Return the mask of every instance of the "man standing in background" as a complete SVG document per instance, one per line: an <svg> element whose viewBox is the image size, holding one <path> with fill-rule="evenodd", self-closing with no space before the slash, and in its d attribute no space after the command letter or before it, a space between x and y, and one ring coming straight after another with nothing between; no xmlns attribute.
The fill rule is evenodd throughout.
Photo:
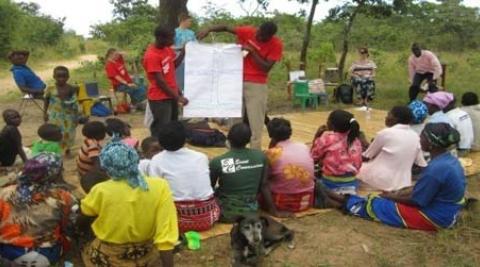
<svg viewBox="0 0 480 267"><path fill-rule="evenodd" d="M438 91L437 83L437 79L442 75L442 67L438 58L435 54L430 51L422 49L418 43L413 43L411 50L414 55L411 55L408 61L409 79L411 85L409 91L410 102L416 99L423 81L427 79L428 87L428 91L431 93Z"/></svg>

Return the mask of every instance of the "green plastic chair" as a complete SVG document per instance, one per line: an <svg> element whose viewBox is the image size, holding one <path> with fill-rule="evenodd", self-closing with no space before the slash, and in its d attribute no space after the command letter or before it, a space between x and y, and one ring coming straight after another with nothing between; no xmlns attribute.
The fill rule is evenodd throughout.
<svg viewBox="0 0 480 267"><path fill-rule="evenodd" d="M297 104L298 102L301 106L303 111L304 110L306 109L307 103L311 103L316 110L318 107L318 96L310 93L309 88L308 81L304 80L298 80L293 82L293 87L294 91L293 96L293 105Z"/></svg>

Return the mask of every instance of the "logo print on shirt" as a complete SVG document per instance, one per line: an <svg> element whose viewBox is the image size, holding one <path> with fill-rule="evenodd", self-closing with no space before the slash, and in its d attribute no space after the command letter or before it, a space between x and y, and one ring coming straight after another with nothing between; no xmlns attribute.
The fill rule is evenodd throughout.
<svg viewBox="0 0 480 267"><path fill-rule="evenodd" d="M170 65L169 62L170 58L169 56L165 58L162 62L163 73L165 74L169 73L170 69Z"/></svg>
<svg viewBox="0 0 480 267"><path fill-rule="evenodd" d="M235 163L233 158L229 158L221 160L222 172L225 173L235 173Z"/></svg>

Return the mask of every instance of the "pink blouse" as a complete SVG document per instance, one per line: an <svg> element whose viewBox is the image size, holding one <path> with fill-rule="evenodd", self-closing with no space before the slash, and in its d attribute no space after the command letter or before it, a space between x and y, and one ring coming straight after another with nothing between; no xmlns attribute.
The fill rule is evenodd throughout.
<svg viewBox="0 0 480 267"><path fill-rule="evenodd" d="M274 147L269 149L265 152L269 162L269 180L270 188L273 193L288 194L293 194L306 192L314 190L314 164L309 152L309 148L304 144L288 140L280 142Z"/></svg>
<svg viewBox="0 0 480 267"><path fill-rule="evenodd" d="M123 138L122 141L125 144L135 149L137 149L139 145L139 140L132 137L125 137L127 138Z"/></svg>
<svg viewBox="0 0 480 267"><path fill-rule="evenodd" d="M358 175L359 179L376 189L387 191L398 190L412 185L412 179L411 170L414 163L424 168L426 165L420 145L420 137L411 129L409 125L398 124L392 127L384 129L377 133L375 138L363 155L371 160L368 162L364 163Z"/></svg>
<svg viewBox="0 0 480 267"><path fill-rule="evenodd" d="M350 147L348 146L347 141L348 133L341 133L330 131L322 133L324 134L315 140L311 150L311 154L315 162L319 162L322 166L322 171L323 175L332 176L341 176L349 174L354 175L358 173L362 163L362 146L360 141L358 138L354 140Z"/></svg>

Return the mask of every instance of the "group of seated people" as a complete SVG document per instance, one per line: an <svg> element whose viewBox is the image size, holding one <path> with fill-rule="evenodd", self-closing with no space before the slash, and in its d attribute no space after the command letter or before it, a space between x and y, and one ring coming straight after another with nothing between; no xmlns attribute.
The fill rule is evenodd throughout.
<svg viewBox="0 0 480 267"><path fill-rule="evenodd" d="M325 125L319 127L310 146L291 140L293 130L290 122L282 118L272 118L267 125L270 142L268 149L264 151L247 148L252 132L246 123L232 125L227 135L229 151L210 160L206 155L186 147L186 129L182 123L174 121L163 126L157 136L145 138L141 143L131 135L129 124L117 118L109 118L105 122L91 121L83 126L82 133L85 138L77 155L77 167L81 185L86 194L81 200L72 193L72 187L62 179L62 155L45 146L39 147L32 159L20 154L25 163L17 181L0 188L0 257L3 262L26 263L36 262L37 266L49 266L58 263L79 233L91 232L92 237L82 249L82 258L85 266L154 266L158 259L166 266L173 266L173 250L181 234L190 231L204 231L213 227L216 222L232 223L240 215L264 211L276 217L294 217L295 213L314 208L338 208L350 214L396 227L432 231L452 227L465 201L466 180L463 169L455 155L466 153L465 149L476 150L479 139L478 119L469 119L474 133L469 147L462 147L463 127L447 115L454 98L444 91L426 95L424 101L391 108L385 120L386 128L380 131L371 143L367 141L354 115L344 110L336 110L330 113ZM6 110L3 114L7 126L2 130L1 139L8 135L19 137L20 143L9 143L10 149L21 146L21 138L17 128L21 121L20 115L13 110ZM478 118L480 109L475 93L466 93L462 98L463 110L473 118ZM360 182L382 193L364 197L357 195ZM52 139L52 135L59 134L53 128L41 125L42 138ZM415 184L412 177L412 169L422 169ZM424 124L418 134L412 129L420 123ZM463 116L457 120L464 122Z"/></svg>
<svg viewBox="0 0 480 267"><path fill-rule="evenodd" d="M120 94L116 111L121 111L118 113L125 113L129 112L131 106L141 104L146 98L145 88L140 79L135 79L128 73L125 61L123 56L116 48L109 48L105 57L105 73L110 82L115 95ZM33 98L40 99L48 96L54 88L49 88L43 80L27 65L30 54L30 52L25 50L14 50L9 53L8 58L12 64L11 71L14 80L21 93ZM54 79L58 84L58 80L55 76L57 72L63 71L68 73L68 69L62 66L55 67L54 74ZM72 96L67 97L61 97L61 100L70 100ZM78 88L75 88L75 97L78 93ZM62 84L55 87L66 87ZM66 84L66 85L73 88L73 86ZM67 82L69 77L67 77L65 83ZM130 102L128 100L129 96Z"/></svg>

